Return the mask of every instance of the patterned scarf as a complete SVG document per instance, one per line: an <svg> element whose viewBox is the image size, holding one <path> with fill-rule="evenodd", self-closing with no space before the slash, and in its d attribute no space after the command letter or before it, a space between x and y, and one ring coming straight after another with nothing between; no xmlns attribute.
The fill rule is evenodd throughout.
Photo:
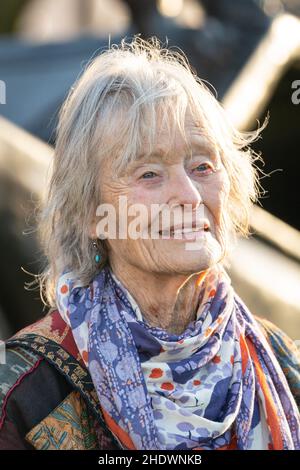
<svg viewBox="0 0 300 470"><path fill-rule="evenodd" d="M63 272L57 285L57 305L62 317L71 327L76 344L93 380L106 424L124 449L285 449L300 449L300 420L298 410L283 373L270 347L259 326L240 298L235 294L228 276L221 266L216 266L198 278L201 289L196 317L181 335L171 334L160 328L152 327L143 319L139 308L130 294L107 266L99 272L88 286L82 286L70 272Z"/></svg>

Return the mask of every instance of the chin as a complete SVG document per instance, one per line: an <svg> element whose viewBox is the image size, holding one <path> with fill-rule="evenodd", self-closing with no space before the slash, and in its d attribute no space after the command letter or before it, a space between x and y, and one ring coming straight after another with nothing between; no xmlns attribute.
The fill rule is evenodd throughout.
<svg viewBox="0 0 300 470"><path fill-rule="evenodd" d="M201 243L195 244L195 242L186 242L186 240L181 240L180 242L172 240L159 240L157 244L154 247L156 268L160 271L187 275L203 271L210 268L218 263L223 257L223 250L221 244L212 236L208 236L205 240L201 240Z"/></svg>
<svg viewBox="0 0 300 470"><path fill-rule="evenodd" d="M191 273L200 272L210 268L218 263L222 259L223 251L220 245L216 240L212 240L209 244L202 245L197 249L184 249L182 253L177 253L176 258L176 264L181 266L181 270L185 272ZM194 245L193 248L197 248Z"/></svg>
<svg viewBox="0 0 300 470"><path fill-rule="evenodd" d="M186 259L184 263L186 271L189 272L194 273L204 271L208 269L217 264L220 259L219 257L212 256L208 255L205 253L199 253L199 255L194 254L194 259L189 259L191 260Z"/></svg>
<svg viewBox="0 0 300 470"><path fill-rule="evenodd" d="M189 275L203 271L208 269L215 265L219 262L221 258L221 254L220 250L214 253L203 250L192 252L186 252L183 256L179 256L179 254L168 257L163 264L168 267L165 272L176 274Z"/></svg>

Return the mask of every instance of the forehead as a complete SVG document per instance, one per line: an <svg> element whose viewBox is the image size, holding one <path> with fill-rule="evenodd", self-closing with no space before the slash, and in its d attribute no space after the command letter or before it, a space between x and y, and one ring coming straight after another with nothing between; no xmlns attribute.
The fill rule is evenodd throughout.
<svg viewBox="0 0 300 470"><path fill-rule="evenodd" d="M118 114L115 117L122 129L122 123L127 123L129 132L122 133L125 138L118 139L121 133L117 131L112 133L119 143L114 160L110 160L117 177L143 162L148 162L151 160L163 159L167 163L171 163L180 158L189 159L197 153L204 153L214 159L214 154L218 154L216 142L209 125L204 116L199 112L194 112L189 105L181 109L177 102L173 103L170 99L165 103L156 103L154 107L140 109L134 120L130 119L130 114L126 116L126 110L124 110L123 120Z"/></svg>
<svg viewBox="0 0 300 470"><path fill-rule="evenodd" d="M136 160L145 160L157 156L168 159L176 154L186 154L186 156L200 150L201 151L212 152L216 150L216 145L209 136L207 130L200 123L196 123L192 121L187 121L184 130L182 131L177 127L171 136L170 133L167 129L159 129L152 147L151 151L143 150L136 156ZM148 149L147 140L146 138L144 149Z"/></svg>

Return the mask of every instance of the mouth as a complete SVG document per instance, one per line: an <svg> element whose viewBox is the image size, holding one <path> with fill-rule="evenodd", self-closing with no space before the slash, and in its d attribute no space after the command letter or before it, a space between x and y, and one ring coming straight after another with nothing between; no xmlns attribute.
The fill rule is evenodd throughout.
<svg viewBox="0 0 300 470"><path fill-rule="evenodd" d="M192 226L187 227L187 226L183 228L182 226L175 227L171 227L167 229L159 231L160 237L164 239L177 239L190 240L194 240L203 236L205 232L210 232L210 227L209 222L205 220L197 223L197 225L195 221Z"/></svg>

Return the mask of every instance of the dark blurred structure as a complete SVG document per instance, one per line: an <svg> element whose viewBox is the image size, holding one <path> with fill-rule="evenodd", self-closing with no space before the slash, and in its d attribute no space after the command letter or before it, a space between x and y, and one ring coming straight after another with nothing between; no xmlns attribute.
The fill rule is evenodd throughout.
<svg viewBox="0 0 300 470"><path fill-rule="evenodd" d="M198 29L185 28L176 24L173 19L165 17L159 13L155 0L124 0L132 13L132 23L130 28L123 36L131 36L138 33L145 38L155 35L170 46L180 47L185 53L200 77L212 84L221 99L235 77L239 72L269 26L270 19L257 4L256 0L227 0L226 2L218 0L202 0L201 4L205 7L207 14L202 28ZM7 104L2 111L5 116L42 139L53 144L55 137L53 131L56 125L57 112L68 90L89 59L104 47L108 46L108 41L104 39L100 37L84 37L65 43L55 43L40 45L31 45L15 39L7 38L0 40L0 67L1 79L7 83ZM120 38L113 37L112 42L119 42Z"/></svg>
<svg viewBox="0 0 300 470"><path fill-rule="evenodd" d="M294 64L282 77L276 88L271 100L265 109L263 115L269 112L270 116L269 124L263 132L263 137L253 144L253 148L257 151L261 152L264 157L265 165L263 169L265 173L271 175L265 177L260 181L267 192L262 201L263 207L279 218L296 228L300 231L300 222L299 209L300 205L299 186L299 180L300 164L299 160L300 136L300 105L293 104L291 97L291 84L296 80L300 80L300 59L299 62Z"/></svg>
<svg viewBox="0 0 300 470"><path fill-rule="evenodd" d="M7 34L13 32L15 28L15 22L23 8L29 0L11 0L9 1L1 0L0 5L0 9L1 13L0 18L0 34Z"/></svg>
<svg viewBox="0 0 300 470"><path fill-rule="evenodd" d="M28 44L18 40L8 38L0 40L0 75L7 85L6 90L6 105L1 108L1 114L33 134L45 141L54 144L55 138L54 129L56 128L58 111L69 89L91 57L102 47L108 45L103 40L91 37L82 37L76 40L62 43L53 43L37 45Z"/></svg>
<svg viewBox="0 0 300 470"><path fill-rule="evenodd" d="M130 7L134 24L138 32L142 32L142 36L147 37L154 34L164 42L167 36L169 45L176 45L183 49L200 77L211 83L217 91L220 100L228 87L247 59L267 29L270 23L270 19L264 12L256 0L199 0L200 4L204 7L206 15L203 27L197 30L188 28L181 28L175 25L174 21L162 17L157 10L157 4L155 0L147 0L142 2L138 0L125 0Z"/></svg>

